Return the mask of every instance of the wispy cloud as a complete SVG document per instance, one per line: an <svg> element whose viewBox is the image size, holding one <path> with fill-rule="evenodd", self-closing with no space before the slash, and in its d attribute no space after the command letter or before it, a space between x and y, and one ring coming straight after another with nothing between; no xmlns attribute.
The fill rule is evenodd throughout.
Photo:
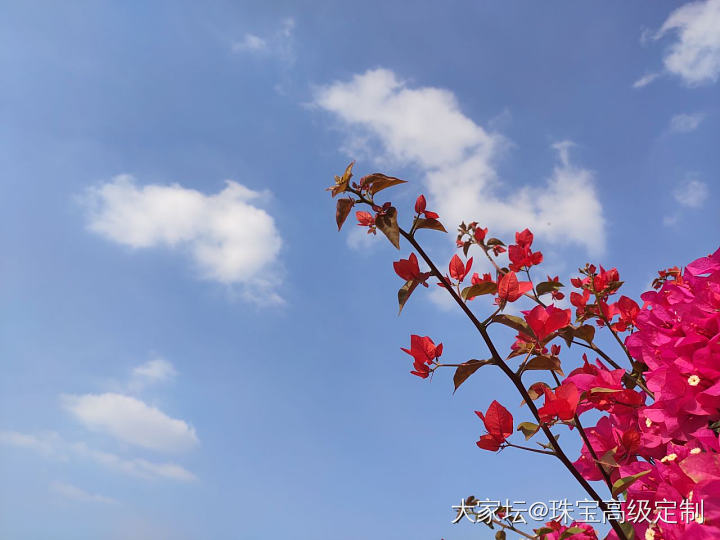
<svg viewBox="0 0 720 540"><path fill-rule="evenodd" d="M688 85L693 86L716 82L720 73L720 8L720 0L705 0L685 4L672 12L659 30L653 36L653 40L658 40L669 34L675 35L675 39L667 50L663 58L664 71L680 78ZM640 79L634 86L643 86L651 81L654 77L640 84L645 78Z"/></svg>
<svg viewBox="0 0 720 540"><path fill-rule="evenodd" d="M462 112L453 93L444 89L432 87L413 88L388 69L376 69L318 88L313 105L335 115L344 125L352 128L344 141L344 150L353 155L361 155L382 167L412 166L421 170L432 199L433 210L437 210L450 227L463 220L480 219L501 232L510 232L529 227L545 238L583 245L594 254L602 252L605 246L604 220L601 206L596 194L592 172L573 164L569 155L570 142L555 144L559 161L548 178L531 186L515 187L499 178L495 169L495 161L507 146L506 138L497 133L489 132Z"/></svg>
<svg viewBox="0 0 720 540"><path fill-rule="evenodd" d="M72 459L83 462L91 462L109 469L136 477L147 479L166 479L180 481L191 481L196 479L195 475L181 466L173 463L155 462L139 458L125 458L113 453L97 450L90 447L84 442L67 442L55 432L35 434L24 433L15 431L0 431L0 444L31 450L46 458L65 460Z"/></svg>
<svg viewBox="0 0 720 540"><path fill-rule="evenodd" d="M232 48L233 52L250 51L259 51L266 50L268 46L267 41L253 34L246 34L242 40L233 43Z"/></svg>
<svg viewBox="0 0 720 540"><path fill-rule="evenodd" d="M137 249L163 247L179 249L189 253L204 278L230 285L240 285L244 298L263 304L282 303L281 297L272 290L282 241L273 218L269 213L255 205L269 195L258 192L232 181L227 181L225 189L212 196L176 184L139 186L130 175L121 175L104 184L88 189L82 199L86 206L89 230L111 241Z"/></svg>
<svg viewBox="0 0 720 540"><path fill-rule="evenodd" d="M633 88L641 88L646 86L652 82L659 77L659 73L650 73L643 76L636 80L633 84Z"/></svg>
<svg viewBox="0 0 720 540"><path fill-rule="evenodd" d="M61 396L61 402L64 408L87 428L93 431L107 434L126 443L154 450L175 452L187 450L197 445L199 441L194 429L184 421L170 417L158 409L130 396L114 393L103 394L67 395Z"/></svg>
<svg viewBox="0 0 720 540"><path fill-rule="evenodd" d="M698 128L705 117L704 113L699 113L686 114L685 113L674 115L671 119L669 129L674 132L685 133L693 131Z"/></svg>
<svg viewBox="0 0 720 540"><path fill-rule="evenodd" d="M707 184L695 179L686 179L673 191L673 195L676 201L681 205L688 208L698 208L703 206L709 195L709 190Z"/></svg>
<svg viewBox="0 0 720 540"><path fill-rule="evenodd" d="M166 382L172 380L177 376L177 372L172 363L163 358L153 358L145 363L133 368L130 382L130 388L134 390L139 390L149 385Z"/></svg>
<svg viewBox="0 0 720 540"><path fill-rule="evenodd" d="M55 482L49 486L50 491L55 494L59 495L64 498L81 502L85 502L107 504L118 504L118 500L109 497L94 493L91 493L69 483Z"/></svg>
<svg viewBox="0 0 720 540"><path fill-rule="evenodd" d="M281 21L278 29L268 35L262 36L252 33L246 33L243 38L232 43L231 48L234 53L245 54L266 55L271 57L275 57L287 62L293 62L295 58L293 41L295 25L295 19L288 17Z"/></svg>

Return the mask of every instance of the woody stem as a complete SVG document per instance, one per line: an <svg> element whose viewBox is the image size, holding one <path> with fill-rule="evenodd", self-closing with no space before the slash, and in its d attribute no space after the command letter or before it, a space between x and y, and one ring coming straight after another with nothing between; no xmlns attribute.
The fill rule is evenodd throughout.
<svg viewBox="0 0 720 540"><path fill-rule="evenodd" d="M562 449L547 425L541 422L537 408L521 380L504 361L499 354L487 331L486 327L479 321L441 273L413 236L400 227L399 233L413 246L430 268L432 274L439 279L459 306L477 329L490 352L494 361L511 381L521 395L549 442L558 458L593 500L597 501L599 506L603 511L607 512L607 506L600 496L588 482L577 470ZM612 527L620 539L628 539L617 520L609 520Z"/></svg>
<svg viewBox="0 0 720 540"><path fill-rule="evenodd" d="M505 529L510 530L522 536L531 540L535 540L537 536L532 536L518 529L511 525L505 523L497 519L492 518L492 522L497 525Z"/></svg>

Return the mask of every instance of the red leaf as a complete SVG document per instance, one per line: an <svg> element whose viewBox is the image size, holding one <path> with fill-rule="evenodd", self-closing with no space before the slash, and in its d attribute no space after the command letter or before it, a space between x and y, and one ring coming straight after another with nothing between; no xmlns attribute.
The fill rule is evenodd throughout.
<svg viewBox="0 0 720 540"><path fill-rule="evenodd" d="M504 440L513 433L513 418L509 411L496 401L493 401L484 416L484 424L490 435L500 440Z"/></svg>
<svg viewBox="0 0 720 540"><path fill-rule="evenodd" d="M506 300L509 302L514 302L527 292L532 289L532 284L529 282L519 282L514 271L509 271L501 279L498 285L498 298L501 300Z"/></svg>
<svg viewBox="0 0 720 540"><path fill-rule="evenodd" d="M499 450L501 442L496 439L491 435L487 434L482 436L476 443L477 446L482 449L491 451L495 451Z"/></svg>
<svg viewBox="0 0 720 540"><path fill-rule="evenodd" d="M374 225L375 220L374 216L370 213L365 211L356 211L356 217L358 221L358 226L370 226Z"/></svg>

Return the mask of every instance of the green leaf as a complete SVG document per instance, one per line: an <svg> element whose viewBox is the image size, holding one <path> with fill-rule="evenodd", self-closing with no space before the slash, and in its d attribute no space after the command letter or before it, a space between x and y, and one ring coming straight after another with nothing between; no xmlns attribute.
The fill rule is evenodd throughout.
<svg viewBox="0 0 720 540"><path fill-rule="evenodd" d="M350 198L342 198L337 200L336 215L336 220L338 228L338 231L340 231L351 210L353 206L355 201Z"/></svg>
<svg viewBox="0 0 720 540"><path fill-rule="evenodd" d="M636 538L635 530L632 522L620 522L620 526L627 538L627 540L635 540Z"/></svg>
<svg viewBox="0 0 720 540"><path fill-rule="evenodd" d="M364 178L364 185L369 186L369 192L372 196L385 189L398 184L406 183L406 181L393 177L388 176L381 173L373 173Z"/></svg>
<svg viewBox="0 0 720 540"><path fill-rule="evenodd" d="M442 232L447 232L443 225L437 219L419 218L416 222L415 229L429 229L436 230Z"/></svg>
<svg viewBox="0 0 720 540"><path fill-rule="evenodd" d="M552 292L565 286L561 283L553 281L546 281L539 283L536 287L536 291L539 296Z"/></svg>
<svg viewBox="0 0 720 540"><path fill-rule="evenodd" d="M495 294L497 291L497 284L493 282L484 282L466 287L462 290L461 295L464 300L470 300L478 296L488 294Z"/></svg>
<svg viewBox="0 0 720 540"><path fill-rule="evenodd" d="M493 317L492 321L499 323L514 329L519 332L521 332L529 336L534 336L534 333L524 319L513 315L502 314L498 314Z"/></svg>
<svg viewBox="0 0 720 540"><path fill-rule="evenodd" d="M415 280L409 280L398 290L398 297L399 309L398 316L401 313L405 304L419 283L419 281Z"/></svg>
<svg viewBox="0 0 720 540"><path fill-rule="evenodd" d="M587 532L582 528L578 526L574 526L567 529L560 535L559 540L565 540L573 535L578 533L582 533Z"/></svg>
<svg viewBox="0 0 720 540"><path fill-rule="evenodd" d="M540 426L534 423L530 422L523 422L517 425L517 431L521 431L524 435L526 440L528 440L538 432L540 428Z"/></svg>
<svg viewBox="0 0 720 540"><path fill-rule="evenodd" d="M626 477L621 478L614 482L612 488L612 496L616 497L624 492L635 482L640 478L650 473L653 469L649 469Z"/></svg>
<svg viewBox="0 0 720 540"><path fill-rule="evenodd" d="M399 229L397 221L397 212L394 207L390 207L388 211L383 215L378 215L375 220L376 228L383 232L390 242L399 250Z"/></svg>
<svg viewBox="0 0 720 540"><path fill-rule="evenodd" d="M490 360L482 360L472 359L458 366L453 377L454 387L454 393L460 386L467 379L482 366L492 363Z"/></svg>
<svg viewBox="0 0 720 540"><path fill-rule="evenodd" d="M601 465L609 468L613 468L618 466L615 456L617 452L617 448L613 448L607 452L600 458L596 461Z"/></svg>

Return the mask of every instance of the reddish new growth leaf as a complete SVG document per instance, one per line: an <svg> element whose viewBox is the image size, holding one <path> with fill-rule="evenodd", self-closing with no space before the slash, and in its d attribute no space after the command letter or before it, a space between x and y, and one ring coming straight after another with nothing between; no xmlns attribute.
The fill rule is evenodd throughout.
<svg viewBox="0 0 720 540"><path fill-rule="evenodd" d="M503 406L496 401L493 401L485 414L479 411L474 412L483 422L488 433L480 437L476 444L479 448L491 451L497 451L506 440L513 432L513 417Z"/></svg>
<svg viewBox="0 0 720 540"><path fill-rule="evenodd" d="M474 238L477 242L478 244L482 244L483 243L488 231L488 228L484 228L476 227L473 234Z"/></svg>
<svg viewBox="0 0 720 540"><path fill-rule="evenodd" d="M527 228L524 231L516 233L516 244L508 246L508 255L511 262L509 268L514 271L519 271L541 263L543 259L542 252L533 252L530 248L533 241L533 235Z"/></svg>
<svg viewBox="0 0 720 540"><path fill-rule="evenodd" d="M459 255L454 255L449 264L449 269L450 277L458 281L458 282L462 282L466 276L470 271L473 262L473 258L468 259L467 263L463 264L462 260L457 256Z"/></svg>
<svg viewBox="0 0 720 540"><path fill-rule="evenodd" d="M566 296L562 292L556 289L552 289L554 290L551 290L551 295L554 301L555 300L561 300ZM551 277L548 275L546 280L550 283L559 283L559 276Z"/></svg>
<svg viewBox="0 0 720 540"><path fill-rule="evenodd" d="M557 418L564 421L568 421L572 419L575 414L580 398L580 393L574 383L566 381L554 390L554 394L548 387L544 387L545 403L538 411L540 417L540 421L544 423L550 422Z"/></svg>
<svg viewBox="0 0 720 540"><path fill-rule="evenodd" d="M417 256L412 252L408 259L401 259L393 263L394 269L398 276L407 281L415 281L422 284L426 287L429 285L425 282L430 275L429 272L424 273L420 271Z"/></svg>
<svg viewBox="0 0 720 540"><path fill-rule="evenodd" d="M416 375L422 378L428 378L430 371L429 367L442 355L443 347L442 343L436 346L430 337L427 336L411 335L411 344L410 349L402 348L400 349L410 355L414 358L414 369L411 374Z"/></svg>
<svg viewBox="0 0 720 540"><path fill-rule="evenodd" d="M494 280L492 278L490 273L484 273L482 277L482 279L477 272L472 275L471 281L472 285L475 285L485 283L494 283Z"/></svg>
<svg viewBox="0 0 720 540"><path fill-rule="evenodd" d="M541 342L558 330L569 325L571 320L571 310L567 309L565 310L557 308L552 305L546 307L539 305L530 311L524 311L523 314L526 321L532 330L539 342Z"/></svg>
<svg viewBox="0 0 720 540"><path fill-rule="evenodd" d="M415 212L419 215L424 215L426 219L438 219L439 215L434 212L426 210L426 201L425 196L421 194L417 199L415 205Z"/></svg>
<svg viewBox="0 0 720 540"><path fill-rule="evenodd" d="M500 280L498 284L498 295L496 301L498 304L504 301L513 302L517 300L532 289L532 282L519 282L514 271L509 271Z"/></svg>
<svg viewBox="0 0 720 540"><path fill-rule="evenodd" d="M356 217L358 221L358 226L363 226L368 227L368 234L376 234L375 223L375 217L371 213L364 211L356 211Z"/></svg>

